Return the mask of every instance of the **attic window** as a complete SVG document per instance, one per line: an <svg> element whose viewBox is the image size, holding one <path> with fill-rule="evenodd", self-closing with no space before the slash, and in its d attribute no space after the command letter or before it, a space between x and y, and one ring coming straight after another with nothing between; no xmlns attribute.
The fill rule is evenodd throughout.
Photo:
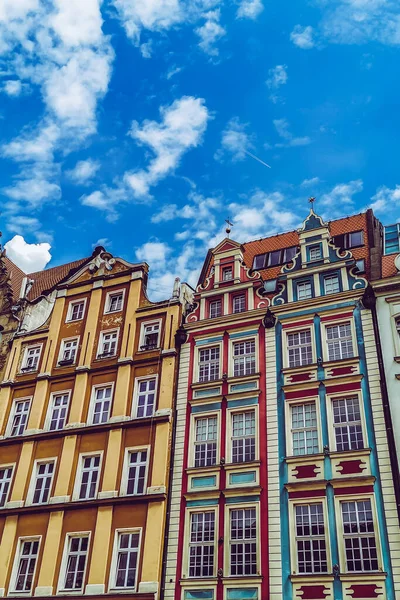
<svg viewBox="0 0 400 600"><path fill-rule="evenodd" d="M222 275L222 280L225 281L229 281L233 279L233 270L231 266L229 267L227 267L223 268Z"/></svg>
<svg viewBox="0 0 400 600"><path fill-rule="evenodd" d="M286 248L255 256L253 263L253 270L261 270L270 267L276 266L287 263L292 261L297 251L297 246L295 246Z"/></svg>
<svg viewBox="0 0 400 600"><path fill-rule="evenodd" d="M334 237L333 240L334 245L342 249L348 249L362 246L364 245L363 236L363 231L357 231L355 232L351 232L347 234L342 234Z"/></svg>

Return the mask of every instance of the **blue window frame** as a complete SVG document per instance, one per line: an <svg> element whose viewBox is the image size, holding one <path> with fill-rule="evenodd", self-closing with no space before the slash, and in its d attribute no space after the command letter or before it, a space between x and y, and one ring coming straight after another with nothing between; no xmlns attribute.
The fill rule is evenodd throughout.
<svg viewBox="0 0 400 600"><path fill-rule="evenodd" d="M395 225L385 226L384 231L384 251L385 255L387 254L398 253L400 250L400 224L393 224Z"/></svg>

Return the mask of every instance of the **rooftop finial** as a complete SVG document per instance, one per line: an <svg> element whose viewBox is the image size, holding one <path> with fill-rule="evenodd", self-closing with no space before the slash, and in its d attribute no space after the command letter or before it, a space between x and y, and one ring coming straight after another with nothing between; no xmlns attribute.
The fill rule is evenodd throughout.
<svg viewBox="0 0 400 600"><path fill-rule="evenodd" d="M230 221L229 216L225 221L225 222L227 225L226 230L225 230L228 237L228 239L231 231L231 227L233 227L233 223Z"/></svg>
<svg viewBox="0 0 400 600"><path fill-rule="evenodd" d="M314 203L316 200L316 198L311 196L308 200L308 201L311 205L312 210L313 208Z"/></svg>

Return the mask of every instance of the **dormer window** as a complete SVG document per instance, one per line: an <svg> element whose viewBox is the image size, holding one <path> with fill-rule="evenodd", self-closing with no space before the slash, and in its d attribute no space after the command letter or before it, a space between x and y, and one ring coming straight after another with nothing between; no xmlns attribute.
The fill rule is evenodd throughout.
<svg viewBox="0 0 400 600"><path fill-rule="evenodd" d="M309 249L309 260L312 261L316 261L321 259L322 257L321 247L318 243L318 245L311 246Z"/></svg>
<svg viewBox="0 0 400 600"><path fill-rule="evenodd" d="M141 351L145 351L157 349L159 347L160 325L160 321L156 321L149 323L143 323L141 333L141 340L139 345Z"/></svg>
<svg viewBox="0 0 400 600"><path fill-rule="evenodd" d="M221 299L217 299L219 300L210 301L209 308L209 318L216 318L221 316L222 312L222 304Z"/></svg>
<svg viewBox="0 0 400 600"><path fill-rule="evenodd" d="M233 279L233 268L230 266L231 267L227 267L223 268L222 273L222 280L225 281L229 281Z"/></svg>
<svg viewBox="0 0 400 600"><path fill-rule="evenodd" d="M363 231L357 231L344 234L338 235L333 238L334 245L342 249L348 249L362 246L364 245L363 236Z"/></svg>
<svg viewBox="0 0 400 600"><path fill-rule="evenodd" d="M26 372L37 371L41 352L41 344L36 346L31 346L26 348L24 354L21 367L21 372Z"/></svg>
<svg viewBox="0 0 400 600"><path fill-rule="evenodd" d="M251 267L255 270L261 270L270 267L276 266L287 263L292 261L298 250L297 246L291 246L293 247L284 248L279 250L275 250L268 253L258 255L254 257L253 263L253 267Z"/></svg>

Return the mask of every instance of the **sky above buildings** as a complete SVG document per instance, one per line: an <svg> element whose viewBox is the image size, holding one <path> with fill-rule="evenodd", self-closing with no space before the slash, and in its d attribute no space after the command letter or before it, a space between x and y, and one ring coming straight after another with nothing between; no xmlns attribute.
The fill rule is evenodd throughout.
<svg viewBox="0 0 400 600"><path fill-rule="evenodd" d="M372 207L385 224L399 220L400 188L398 141L400 134L399 98L400 32L400 4L394 0L90 0L0 0L0 159L1 227L9 256L29 272L90 255L97 243L130 261L147 261L150 265L150 298L158 299L170 296L175 276L194 284L207 250L223 238L226 217L233 222L232 238L242 242L298 227L308 212L307 197L316 196L315 210L329 220Z"/></svg>

